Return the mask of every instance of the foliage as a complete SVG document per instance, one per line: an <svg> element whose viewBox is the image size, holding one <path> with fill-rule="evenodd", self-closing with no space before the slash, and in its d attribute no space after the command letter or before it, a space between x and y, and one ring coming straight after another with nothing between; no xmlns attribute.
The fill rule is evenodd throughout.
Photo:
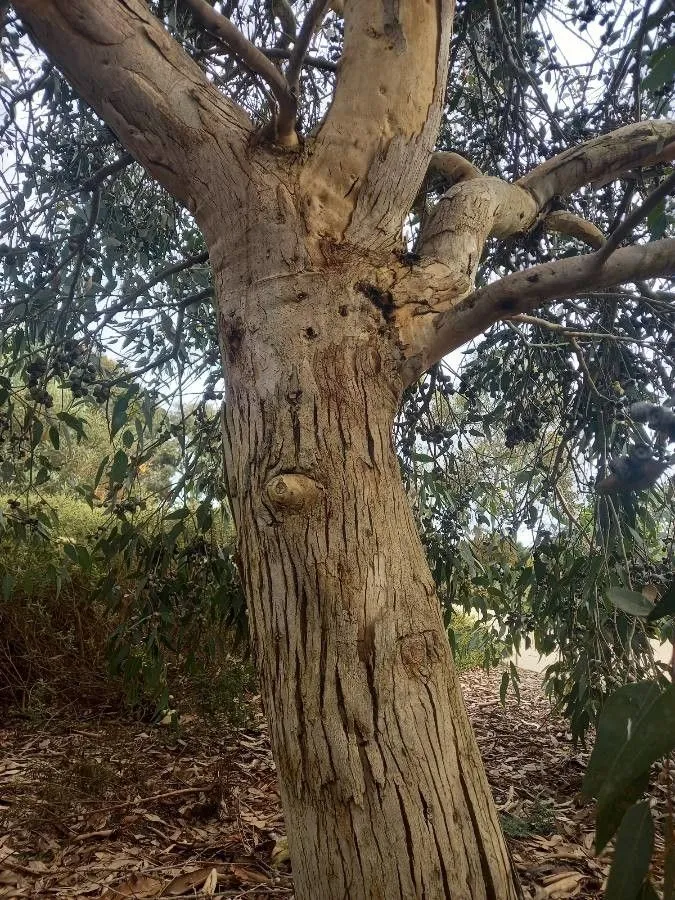
<svg viewBox="0 0 675 900"><path fill-rule="evenodd" d="M227 520L200 515L179 510L171 531L161 517L147 512L142 523L115 516L67 495L51 494L31 507L13 497L0 497L0 628L0 697L34 709L57 694L68 694L69 684L77 684L80 697L97 692L108 665L121 680L128 704L153 712L166 706L169 690L180 671L193 671L198 664L213 677L216 665L224 696L228 694L227 683L239 663L224 664L220 647L233 642L232 609L240 610L242 602L230 547L231 534Z"/></svg>
<svg viewBox="0 0 675 900"><path fill-rule="evenodd" d="M448 630L454 661L459 671L480 667L489 668L497 664L503 650L503 645L495 641L493 634L478 621L467 615L459 613L452 613Z"/></svg>
<svg viewBox="0 0 675 900"><path fill-rule="evenodd" d="M551 803L537 799L531 804L531 810L527 816L520 816L505 812L500 814L501 825L506 835L510 837L523 838L534 834L546 836L552 833L554 824L554 818Z"/></svg>
<svg viewBox="0 0 675 900"><path fill-rule="evenodd" d="M587 796L597 798L596 827L596 848L600 853L610 839L616 836L615 859L607 885L608 900L638 896L641 890L650 891L649 867L654 847L654 830L648 802L641 800L648 786L652 764L670 754L675 747L675 686L663 676L657 680L645 680L623 685L614 692L604 705L599 720L597 736L584 781L584 791ZM665 826L666 856L665 871L672 871L675 864L675 823L669 810ZM632 604L635 609L645 598L640 594L623 590L614 594L622 605ZM672 581L664 598L662 609L652 606L650 611L644 610L642 615L654 618L667 612L675 581ZM669 793L672 798L673 787L669 765L666 760L665 775ZM665 897L673 897L673 886L666 884Z"/></svg>

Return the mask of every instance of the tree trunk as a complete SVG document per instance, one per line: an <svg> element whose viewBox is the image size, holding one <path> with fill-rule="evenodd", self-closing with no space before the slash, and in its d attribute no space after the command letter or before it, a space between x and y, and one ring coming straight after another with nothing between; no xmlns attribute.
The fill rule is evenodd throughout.
<svg viewBox="0 0 675 900"><path fill-rule="evenodd" d="M258 271L233 288L231 271L216 270L220 305L219 324L227 387L223 424L228 481L238 533L240 564L287 825L297 896L306 900L377 898L490 898L508 900L519 895L480 756L465 712L435 590L403 486L390 435L400 399L399 353L388 329L386 299L352 266L340 263L325 271L263 276Z"/></svg>

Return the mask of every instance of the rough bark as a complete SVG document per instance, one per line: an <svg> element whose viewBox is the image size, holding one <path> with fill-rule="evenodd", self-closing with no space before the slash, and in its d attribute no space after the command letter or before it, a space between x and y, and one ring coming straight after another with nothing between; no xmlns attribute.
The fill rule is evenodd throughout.
<svg viewBox="0 0 675 900"><path fill-rule="evenodd" d="M401 392L400 355L382 309L372 300L361 266L348 261L330 270L307 272L289 278L258 272L253 290L249 273L238 281L231 268L219 272L218 287L227 387L224 424L228 479L237 528L242 573L276 763L278 768L298 898L489 898L507 900L518 895L490 791L464 709L434 587L402 484L391 437Z"/></svg>

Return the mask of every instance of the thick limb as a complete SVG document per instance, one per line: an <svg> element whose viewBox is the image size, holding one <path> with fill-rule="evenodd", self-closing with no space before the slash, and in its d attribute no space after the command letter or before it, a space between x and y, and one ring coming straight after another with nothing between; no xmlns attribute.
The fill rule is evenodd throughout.
<svg viewBox="0 0 675 900"><path fill-rule="evenodd" d="M222 199L238 206L248 178L244 152L253 127L241 109L221 95L151 13L143 0L96 0L14 0L15 9L36 42L59 67L79 94L96 110L135 158L174 196L195 213L210 195L200 180L209 169L211 177L221 179Z"/></svg>

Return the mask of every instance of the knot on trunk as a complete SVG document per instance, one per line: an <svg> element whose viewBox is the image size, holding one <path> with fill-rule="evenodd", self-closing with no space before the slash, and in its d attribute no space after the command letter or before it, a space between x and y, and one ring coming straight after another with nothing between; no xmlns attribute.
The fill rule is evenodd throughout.
<svg viewBox="0 0 675 900"><path fill-rule="evenodd" d="M265 491L269 503L276 510L282 513L308 513L318 502L322 496L322 489L319 483L304 474L287 473L273 478L267 483Z"/></svg>
<svg viewBox="0 0 675 900"><path fill-rule="evenodd" d="M410 677L425 681L430 678L434 667L441 657L441 653L436 632L426 631L420 633L408 634L400 639L400 653L404 668Z"/></svg>

